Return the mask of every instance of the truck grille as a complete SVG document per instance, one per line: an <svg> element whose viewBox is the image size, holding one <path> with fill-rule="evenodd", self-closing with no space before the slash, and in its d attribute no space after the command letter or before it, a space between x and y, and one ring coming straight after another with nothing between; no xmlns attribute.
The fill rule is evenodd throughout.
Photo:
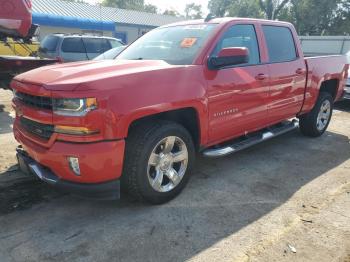
<svg viewBox="0 0 350 262"><path fill-rule="evenodd" d="M21 125L26 131L39 137L46 140L49 140L54 130L54 126L52 125L44 124L22 117L20 119L20 123Z"/></svg>
<svg viewBox="0 0 350 262"><path fill-rule="evenodd" d="M30 106L42 109L52 110L52 99L49 97L38 96L30 95L25 93L19 92L15 92L15 97L23 103L29 106Z"/></svg>

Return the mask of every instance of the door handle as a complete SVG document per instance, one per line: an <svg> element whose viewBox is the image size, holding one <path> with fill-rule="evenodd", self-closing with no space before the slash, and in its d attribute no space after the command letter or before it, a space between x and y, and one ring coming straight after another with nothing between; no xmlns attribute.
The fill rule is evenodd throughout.
<svg viewBox="0 0 350 262"><path fill-rule="evenodd" d="M305 73L305 70L301 68L299 68L296 70L296 74L297 74L301 75Z"/></svg>
<svg viewBox="0 0 350 262"><path fill-rule="evenodd" d="M264 80L268 78L268 76L264 74L258 74L255 78L257 79L255 80L260 80L260 81Z"/></svg>

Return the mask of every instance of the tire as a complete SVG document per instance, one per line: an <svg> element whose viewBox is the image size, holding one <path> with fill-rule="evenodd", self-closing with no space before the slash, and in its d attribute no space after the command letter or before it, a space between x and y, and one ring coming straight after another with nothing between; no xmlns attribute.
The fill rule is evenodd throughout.
<svg viewBox="0 0 350 262"><path fill-rule="evenodd" d="M169 201L174 198L183 190L189 179L195 160L195 149L192 138L188 131L182 126L176 123L165 121L160 121L151 123L135 125L126 140L126 145L125 158L122 179L122 185L128 194L140 201L155 204L161 204ZM170 145L173 144L172 151Z"/></svg>
<svg viewBox="0 0 350 262"><path fill-rule="evenodd" d="M322 135L326 130L331 120L333 109L333 97L329 93L325 92L321 92L315 106L314 107L311 112L301 116L299 119L300 129L302 134L306 136L313 137L318 137Z"/></svg>

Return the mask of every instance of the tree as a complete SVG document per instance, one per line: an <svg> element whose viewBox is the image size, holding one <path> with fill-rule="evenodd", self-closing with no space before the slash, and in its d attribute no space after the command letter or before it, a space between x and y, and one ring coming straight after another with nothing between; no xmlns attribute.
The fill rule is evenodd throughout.
<svg viewBox="0 0 350 262"><path fill-rule="evenodd" d="M103 6L113 7L123 9L137 10L140 11L144 10L144 0L103 0L102 3Z"/></svg>
<svg viewBox="0 0 350 262"><path fill-rule="evenodd" d="M232 17L240 17L257 18L261 18L265 17L261 9L257 0L236 0L229 6L228 11L228 15Z"/></svg>
<svg viewBox="0 0 350 262"><path fill-rule="evenodd" d="M346 0L342 0L340 4L338 6L338 10L336 11L337 15L333 20L331 23L330 30L330 34L335 35L350 35L350 2Z"/></svg>
<svg viewBox="0 0 350 262"><path fill-rule="evenodd" d="M333 34L332 25L334 22L338 20L341 9L340 3L344 0L291 0L290 14L291 20L288 20L293 23L296 27L297 31L300 35L328 35ZM344 17L346 16L344 13Z"/></svg>
<svg viewBox="0 0 350 262"><path fill-rule="evenodd" d="M258 0L210 0L208 4L208 8L211 14L215 15L217 17L231 16L236 17L263 18L263 13L259 5Z"/></svg>
<svg viewBox="0 0 350 262"><path fill-rule="evenodd" d="M197 5L194 3L189 3L191 4L187 4L184 11L187 19L199 19L203 18L203 14L201 5Z"/></svg>
<svg viewBox="0 0 350 262"><path fill-rule="evenodd" d="M265 17L269 19L276 19L284 21L288 21L294 24L297 30L300 35L350 35L350 0L229 0L210 0L208 6L211 13L218 17L227 16L249 17L258 18Z"/></svg>
<svg viewBox="0 0 350 262"><path fill-rule="evenodd" d="M176 16L180 16L179 12L175 11L177 10L171 9L167 9L169 10L165 10L163 13L163 15Z"/></svg>
<svg viewBox="0 0 350 262"><path fill-rule="evenodd" d="M158 13L158 9L157 6L150 4L145 4L143 10L144 11L150 13L156 13L154 14Z"/></svg>
<svg viewBox="0 0 350 262"><path fill-rule="evenodd" d="M208 4L208 9L209 9L211 14L215 15L217 17L223 17L228 15L228 10L233 1L227 0L210 0Z"/></svg>
<svg viewBox="0 0 350 262"><path fill-rule="evenodd" d="M275 20L282 9L288 4L289 0L259 0L259 4L261 9L262 9L265 14L267 19L271 20Z"/></svg>

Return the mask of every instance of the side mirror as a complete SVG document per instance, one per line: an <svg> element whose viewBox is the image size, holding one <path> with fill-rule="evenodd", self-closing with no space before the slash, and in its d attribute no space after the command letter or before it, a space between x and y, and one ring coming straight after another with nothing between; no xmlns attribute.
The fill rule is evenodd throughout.
<svg viewBox="0 0 350 262"><path fill-rule="evenodd" d="M234 65L245 64L249 62L249 51L247 48L243 47L234 47L230 48L223 48L216 57L210 57L208 61L208 65L210 69L219 69L226 66L230 66Z"/></svg>

